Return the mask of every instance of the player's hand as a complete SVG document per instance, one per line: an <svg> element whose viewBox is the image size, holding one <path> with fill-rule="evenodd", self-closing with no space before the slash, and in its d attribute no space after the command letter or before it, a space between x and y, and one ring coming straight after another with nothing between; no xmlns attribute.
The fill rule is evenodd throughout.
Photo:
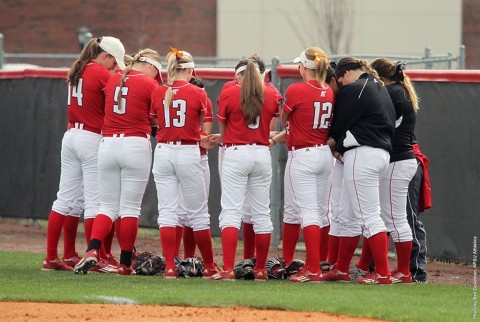
<svg viewBox="0 0 480 322"><path fill-rule="evenodd" d="M279 134L281 132L275 131L270 131L269 138L272 138Z"/></svg>
<svg viewBox="0 0 480 322"><path fill-rule="evenodd" d="M336 151L334 151L332 152L335 159L337 159L340 164L341 164L345 163L343 161L343 155L340 153Z"/></svg>
<svg viewBox="0 0 480 322"><path fill-rule="evenodd" d="M201 135L200 146L206 149L211 149L212 147L211 141L210 141L212 134L204 136Z"/></svg>
<svg viewBox="0 0 480 322"><path fill-rule="evenodd" d="M272 149L275 144L275 142L271 137L269 140L269 149Z"/></svg>
<svg viewBox="0 0 480 322"><path fill-rule="evenodd" d="M211 134L210 137L210 143L211 145L220 144L223 142L223 136L220 134Z"/></svg>
<svg viewBox="0 0 480 322"><path fill-rule="evenodd" d="M335 148L336 143L335 139L331 138L330 137L327 141L327 143L331 150L332 149L333 151L334 146Z"/></svg>

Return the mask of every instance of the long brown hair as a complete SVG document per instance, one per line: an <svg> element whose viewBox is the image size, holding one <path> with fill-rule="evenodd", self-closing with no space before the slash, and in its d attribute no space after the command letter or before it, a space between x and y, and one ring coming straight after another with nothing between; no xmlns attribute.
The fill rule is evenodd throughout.
<svg viewBox="0 0 480 322"><path fill-rule="evenodd" d="M104 50L99 47L99 41L101 41L101 37L99 38L92 38L86 46L85 46L76 62L72 64L68 73L67 80L72 87L78 85L79 78L80 78L86 65L92 60L97 58Z"/></svg>
<svg viewBox="0 0 480 322"><path fill-rule="evenodd" d="M371 63L372 68L374 68L378 73L380 77L402 85L406 91L409 97L406 98L412 103L415 112L419 111L419 99L409 77L403 73L403 68L405 63L400 61L395 63L390 60L386 58L378 58Z"/></svg>
<svg viewBox="0 0 480 322"><path fill-rule="evenodd" d="M241 72L244 76L244 77L240 92L240 101L241 109L249 125L257 125L257 119L261 113L262 106L264 102L264 84L256 63L253 60L249 59L242 62L246 66L246 70ZM242 60L235 68L241 67Z"/></svg>

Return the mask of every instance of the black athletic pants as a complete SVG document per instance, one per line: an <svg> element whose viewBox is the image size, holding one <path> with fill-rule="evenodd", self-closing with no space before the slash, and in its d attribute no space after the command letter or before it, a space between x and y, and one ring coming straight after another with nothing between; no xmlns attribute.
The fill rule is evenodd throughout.
<svg viewBox="0 0 480 322"><path fill-rule="evenodd" d="M425 229L423 224L419 218L420 213L419 210L419 197L421 184L423 176L423 169L420 162L418 162L417 171L409 185L407 200L407 218L413 234L412 251L410 261L410 270L414 281L419 282L424 282L427 280L426 261L427 254L426 235Z"/></svg>

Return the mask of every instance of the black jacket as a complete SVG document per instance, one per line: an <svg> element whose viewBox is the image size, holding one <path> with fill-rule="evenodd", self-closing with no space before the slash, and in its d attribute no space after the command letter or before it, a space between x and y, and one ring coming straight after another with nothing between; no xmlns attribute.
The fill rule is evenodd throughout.
<svg viewBox="0 0 480 322"><path fill-rule="evenodd" d="M342 153L357 146L370 146L376 148L380 148L390 152L392 151L392 143L395 126L395 110L386 87L382 85L371 74L365 73L360 76L358 80L341 88L337 94L335 100L335 112L330 130L330 136L335 139L336 143L335 150ZM352 141L358 143L352 145Z"/></svg>
<svg viewBox="0 0 480 322"><path fill-rule="evenodd" d="M405 160L415 158L411 143L414 138L414 132L416 120L416 115L412 103L409 99L408 94L402 85L397 83L391 83L387 88L394 106L396 113L396 127L393 142L393 150L390 154L390 162Z"/></svg>

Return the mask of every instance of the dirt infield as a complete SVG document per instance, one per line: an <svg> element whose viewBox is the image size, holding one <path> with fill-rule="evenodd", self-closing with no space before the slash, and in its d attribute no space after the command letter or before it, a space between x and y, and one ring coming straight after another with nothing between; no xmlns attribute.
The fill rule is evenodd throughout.
<svg viewBox="0 0 480 322"><path fill-rule="evenodd" d="M67 304L45 303L26 303L6 302L1 304L2 308L2 321L16 322L25 321L47 322L58 321L64 321L115 322L119 321L119 316L128 317L133 321L147 321L184 322L188 321L229 322L241 322L264 321L287 322L299 321L306 322L329 321L356 322L365 322L380 321L371 319L346 317L315 312L297 312L273 310L261 310L246 308L209 308L141 305L142 306L94 304Z"/></svg>
<svg viewBox="0 0 480 322"><path fill-rule="evenodd" d="M230 322L273 321L277 322L304 321L379 321L370 319L333 315L316 312L298 312L274 310L261 310L246 308L212 308L161 306L136 305L80 304L30 303L23 303L1 302L2 312L2 321L66 321L100 321L104 322L117 321L119 316L126 316L135 317L135 321L168 321L172 322L189 321ZM0 250L33 252L34 253L44 253L46 245L46 228L29 220L16 220L0 218ZM431 262L428 266L428 281L432 284L471 285L472 265L450 264ZM160 245L157 237L140 234L137 240L137 250L142 251L146 250L155 251L160 250ZM84 235L80 232L77 241L77 249L80 253L85 247ZM221 263L221 249L215 249L215 256ZM304 259L305 252L297 252L297 258ZM282 252L271 250L271 257L276 256ZM114 254L120 253L118 247L114 246ZM59 251L62 247L60 242ZM358 259L354 258L354 262Z"/></svg>

